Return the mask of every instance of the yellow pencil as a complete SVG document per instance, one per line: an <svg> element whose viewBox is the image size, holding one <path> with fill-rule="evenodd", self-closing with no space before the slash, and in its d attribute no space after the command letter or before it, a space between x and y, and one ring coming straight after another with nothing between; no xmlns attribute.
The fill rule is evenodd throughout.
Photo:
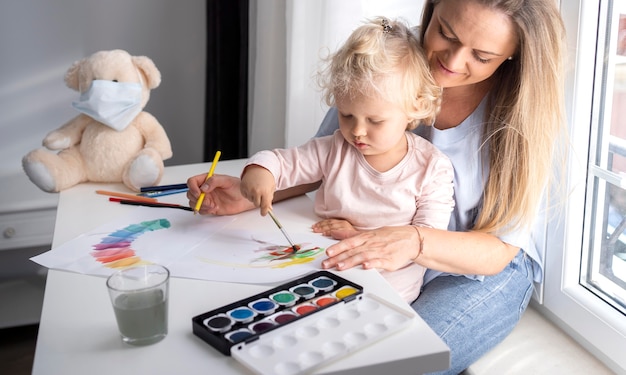
<svg viewBox="0 0 626 375"><path fill-rule="evenodd" d="M217 151L209 171L205 179L205 182L212 176L215 169L217 163L220 157L221 153L220 151ZM194 215L198 213L205 197L205 193L203 192L202 192L199 197L195 207L194 210Z"/></svg>

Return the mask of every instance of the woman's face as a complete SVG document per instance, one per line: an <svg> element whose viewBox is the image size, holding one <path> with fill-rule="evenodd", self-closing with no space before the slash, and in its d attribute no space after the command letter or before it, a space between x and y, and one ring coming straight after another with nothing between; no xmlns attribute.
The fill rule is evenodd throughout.
<svg viewBox="0 0 626 375"><path fill-rule="evenodd" d="M518 41L514 26L510 19L499 11L490 9L470 0L441 0L434 8L432 18L426 30L423 43L434 79L444 88L457 87L477 83L483 81L491 76L501 64L515 53Z"/></svg>

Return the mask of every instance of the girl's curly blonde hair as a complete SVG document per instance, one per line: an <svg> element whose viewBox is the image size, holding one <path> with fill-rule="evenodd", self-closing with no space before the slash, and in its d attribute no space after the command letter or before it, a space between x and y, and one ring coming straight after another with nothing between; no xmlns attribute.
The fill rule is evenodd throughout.
<svg viewBox="0 0 626 375"><path fill-rule="evenodd" d="M361 95L369 96L377 95L386 100L401 105L410 119L407 130L411 130L421 123L432 124L439 109L441 101L441 89L432 78L428 63L419 42L419 38L404 22L376 17L354 30L348 39L337 51L326 58L324 68L318 72L318 83L323 92L323 99L328 106L335 106L337 98L354 98Z"/></svg>

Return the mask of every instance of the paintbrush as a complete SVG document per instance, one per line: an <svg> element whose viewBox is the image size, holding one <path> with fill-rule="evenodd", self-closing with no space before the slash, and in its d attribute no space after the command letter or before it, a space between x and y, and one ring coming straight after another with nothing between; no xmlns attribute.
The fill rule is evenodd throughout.
<svg viewBox="0 0 626 375"><path fill-rule="evenodd" d="M278 220L272 212L273 211L268 211L269 216L271 217L274 222L278 227L284 236L287 240L289 244L292 248L294 252L294 255L298 250L298 249L289 236Z"/></svg>

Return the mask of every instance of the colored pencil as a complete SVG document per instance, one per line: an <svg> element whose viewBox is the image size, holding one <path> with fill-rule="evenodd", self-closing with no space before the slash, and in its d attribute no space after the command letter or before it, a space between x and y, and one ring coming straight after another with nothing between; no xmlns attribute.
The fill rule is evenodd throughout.
<svg viewBox="0 0 626 375"><path fill-rule="evenodd" d="M115 202L119 202L120 204L129 205L142 206L149 207L172 208L180 209L189 211L193 211L191 207L175 204L156 202L148 202L137 200L125 199L110 197L109 201Z"/></svg>
<svg viewBox="0 0 626 375"><path fill-rule="evenodd" d="M278 227L294 251L294 255L296 251L297 253L297 248L287 233L278 220L272 212L273 211L268 211L268 213L274 222Z"/></svg>
<svg viewBox="0 0 626 375"><path fill-rule="evenodd" d="M179 184L163 185L157 186L153 186L139 188L141 192L152 192L170 190L186 189L188 187L186 183L183 183Z"/></svg>
<svg viewBox="0 0 626 375"><path fill-rule="evenodd" d="M131 194L101 190L96 190L97 194L110 196L124 198L132 200L136 200L148 202L157 202L157 199L148 197L144 197Z"/></svg>
<svg viewBox="0 0 626 375"><path fill-rule="evenodd" d="M176 194L177 194L189 191L187 187L179 189L174 189L158 191L148 191L138 194L138 196L147 197L153 197L151 198L157 197Z"/></svg>
<svg viewBox="0 0 626 375"><path fill-rule="evenodd" d="M205 179L205 182L212 176L218 161L221 154L221 152L217 151L209 171ZM205 193L203 192L202 192L199 197L195 207L194 210L194 215L198 213L205 197Z"/></svg>

